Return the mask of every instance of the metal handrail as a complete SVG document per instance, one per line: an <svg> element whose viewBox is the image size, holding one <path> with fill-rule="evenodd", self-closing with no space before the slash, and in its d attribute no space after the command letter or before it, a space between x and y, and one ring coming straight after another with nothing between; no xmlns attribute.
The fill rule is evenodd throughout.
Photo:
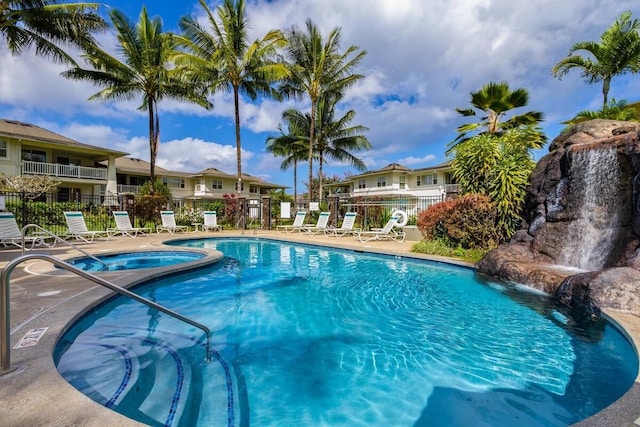
<svg viewBox="0 0 640 427"><path fill-rule="evenodd" d="M22 228L22 255L25 255L25 242L24 238L26 235L26 230L29 228L34 228L39 230L40 234L45 234L49 236L54 238L54 243L51 247L55 246L56 243L63 243L67 245L80 252L86 256L100 263L106 267L108 264L104 261L96 257L88 252L69 242L61 238L57 235L51 232L36 224L28 224Z"/></svg>
<svg viewBox="0 0 640 427"><path fill-rule="evenodd" d="M27 260L36 259L47 261L58 267L63 268L95 283L150 307L202 330L206 336L206 353L205 362L209 363L211 359L211 332L209 328L180 314L99 277L89 273L50 255L42 254L27 254L18 257L8 263L2 271L0 278L0 334L0 376L12 372L10 358L10 276L17 265Z"/></svg>

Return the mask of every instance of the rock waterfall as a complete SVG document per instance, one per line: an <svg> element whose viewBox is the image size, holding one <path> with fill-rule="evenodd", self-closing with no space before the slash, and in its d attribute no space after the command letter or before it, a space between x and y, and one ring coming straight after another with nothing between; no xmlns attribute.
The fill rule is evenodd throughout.
<svg viewBox="0 0 640 427"><path fill-rule="evenodd" d="M524 224L510 242L488 253L477 265L478 271L506 281L525 284L555 296L578 312L593 317L599 317L601 308L612 308L624 310L640 310L640 150L639 123L602 120L593 120L575 125L552 142L548 154L538 161L531 177L527 198Z"/></svg>

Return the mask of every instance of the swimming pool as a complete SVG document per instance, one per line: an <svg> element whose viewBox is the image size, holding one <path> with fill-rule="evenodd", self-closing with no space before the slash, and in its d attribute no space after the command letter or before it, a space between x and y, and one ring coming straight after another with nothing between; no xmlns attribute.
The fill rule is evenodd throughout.
<svg viewBox="0 0 640 427"><path fill-rule="evenodd" d="M245 426L470 426L565 426L589 416L613 402L630 387L637 374L637 356L627 340L609 323L585 330L546 297L499 283L481 282L470 269L422 261L252 239L207 239L181 242L182 246L215 248L226 254L222 262L207 268L151 281L136 291L213 329L214 361L205 364L201 332L131 301L116 297L73 325L58 343L54 356L59 371L72 385L96 401L130 417L151 425Z"/></svg>
<svg viewBox="0 0 640 427"><path fill-rule="evenodd" d="M101 255L95 257L104 262L101 262L89 257L72 258L66 262L82 270L95 272L98 271L112 271L162 267L197 260L206 256L205 253L192 251L141 251L137 252L132 252Z"/></svg>

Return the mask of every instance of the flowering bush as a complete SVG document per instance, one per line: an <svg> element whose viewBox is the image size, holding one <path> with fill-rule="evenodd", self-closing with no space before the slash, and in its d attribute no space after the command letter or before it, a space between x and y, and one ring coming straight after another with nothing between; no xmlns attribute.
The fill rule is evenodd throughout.
<svg viewBox="0 0 640 427"><path fill-rule="evenodd" d="M462 197L447 200L433 205L421 212L418 218L417 225L423 236L427 239L442 239L450 243L454 247L459 246L466 249L490 249L496 247L504 238L496 224L498 213L496 207L487 196L478 194L468 194Z"/></svg>

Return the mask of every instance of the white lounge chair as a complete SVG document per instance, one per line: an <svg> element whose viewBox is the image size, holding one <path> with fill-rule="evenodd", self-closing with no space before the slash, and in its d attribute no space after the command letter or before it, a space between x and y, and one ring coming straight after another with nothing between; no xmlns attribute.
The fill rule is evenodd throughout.
<svg viewBox="0 0 640 427"><path fill-rule="evenodd" d="M161 217L162 225L156 227L156 232L159 233L163 231L166 231L173 235L176 232L186 232L189 230L188 226L182 226L176 225L175 216L173 211L161 211Z"/></svg>
<svg viewBox="0 0 640 427"><path fill-rule="evenodd" d="M304 225L304 221L306 217L306 211L300 211L296 213L294 221L292 225L279 225L275 228L280 231L291 232L297 230L299 231Z"/></svg>
<svg viewBox="0 0 640 427"><path fill-rule="evenodd" d="M360 231L354 234L354 238L356 238L362 242L373 240L394 240L402 243L405 239L406 233L403 231L395 228L398 221L398 216L392 216L382 229L373 229L370 231Z"/></svg>
<svg viewBox="0 0 640 427"><path fill-rule="evenodd" d="M152 231L150 228L142 227L133 227L129 216L128 212L124 211L113 211L113 215L116 223L116 228L110 228L107 230L110 236L114 236L120 234L125 235L131 237L135 237L139 234L143 235Z"/></svg>
<svg viewBox="0 0 640 427"><path fill-rule="evenodd" d="M354 228L357 215L357 212L347 212L344 217L341 227L337 228L333 227L328 228L324 233L328 236L337 237L341 237L350 234L360 233L360 229Z"/></svg>
<svg viewBox="0 0 640 427"><path fill-rule="evenodd" d="M317 234L323 232L327 229L330 216L330 212L320 212L317 222L315 226L304 226L300 227L299 232L305 232L309 234Z"/></svg>
<svg viewBox="0 0 640 427"><path fill-rule="evenodd" d="M204 218L203 231L222 231L222 227L217 224L217 215L216 211L204 211Z"/></svg>
<svg viewBox="0 0 640 427"><path fill-rule="evenodd" d="M24 243L25 249L31 249L35 246L40 246L42 245L52 247L55 245L55 239L52 245L47 245L46 242L47 235L23 236L13 213L9 212L0 212L0 242L4 247L15 246L22 248Z"/></svg>
<svg viewBox="0 0 640 427"><path fill-rule="evenodd" d="M92 231L88 230L83 214L78 211L65 211L63 213L67 224L68 230L64 237L67 238L74 238L89 243L93 241L95 237L109 237L109 233L106 231Z"/></svg>

